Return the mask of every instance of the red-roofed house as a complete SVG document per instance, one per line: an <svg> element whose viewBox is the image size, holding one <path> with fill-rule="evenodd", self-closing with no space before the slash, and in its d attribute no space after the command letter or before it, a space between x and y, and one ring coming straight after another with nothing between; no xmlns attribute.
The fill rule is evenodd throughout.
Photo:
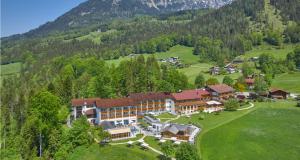
<svg viewBox="0 0 300 160"><path fill-rule="evenodd" d="M254 87L254 85L255 79L251 78L247 78L246 80L245 78L245 82L248 87L248 89L253 89Z"/></svg>
<svg viewBox="0 0 300 160"><path fill-rule="evenodd" d="M227 99L234 96L234 89L231 87L225 84L219 84L215 85L211 85L207 86L207 91L210 92L214 100L220 100Z"/></svg>
<svg viewBox="0 0 300 160"><path fill-rule="evenodd" d="M181 92L176 93L172 93L173 99L174 97L175 107L175 112L177 113L181 113L185 114L192 113L199 110L200 108L205 106L205 100L209 100L210 98L210 93L203 89L196 89L194 90L185 90Z"/></svg>

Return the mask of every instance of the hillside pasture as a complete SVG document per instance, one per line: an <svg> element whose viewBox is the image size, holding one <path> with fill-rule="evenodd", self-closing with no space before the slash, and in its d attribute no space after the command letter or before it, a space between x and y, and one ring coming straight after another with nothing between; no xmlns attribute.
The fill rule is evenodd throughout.
<svg viewBox="0 0 300 160"><path fill-rule="evenodd" d="M3 76L15 74L19 73L21 70L22 63L18 62L14 63L12 63L4 65L1 65L1 76Z"/></svg>
<svg viewBox="0 0 300 160"><path fill-rule="evenodd" d="M156 60L163 59L170 57L179 57L181 60L183 64L194 64L198 63L199 59L199 57L195 55L193 55L193 47L187 47L185 46L177 45L175 46L170 48L168 51L164 52L157 52L153 54L141 54L146 58L151 55L153 55L158 59ZM119 59L111 60L109 60L105 61L109 64L112 64L117 65L123 60L129 60L132 58L128 56L124 57L120 57Z"/></svg>
<svg viewBox="0 0 300 160"><path fill-rule="evenodd" d="M281 60L285 59L287 54L294 51L295 47L295 45L288 44L284 44L281 49L276 46L268 45L269 44L264 44L256 47L255 47L251 50L245 53L244 55L240 56L240 58L244 58L248 59L252 57L258 57L262 54L264 53L267 54L274 56L277 59L281 59Z"/></svg>
<svg viewBox="0 0 300 160"><path fill-rule="evenodd" d="M276 75L275 79L273 81L272 86L273 88L277 88L286 90L290 92L300 93L300 72L296 72L294 73L285 73L280 75Z"/></svg>
<svg viewBox="0 0 300 160"><path fill-rule="evenodd" d="M225 75L210 75L209 70L213 65L212 64L204 63L199 63L190 66L186 68L179 69L179 71L185 74L188 78L190 83L194 83L195 80L198 74L201 73L203 74L206 80L210 78L214 78L218 79L218 80L221 84ZM226 74L229 76L234 79L236 79L241 76L241 73L235 73L233 74Z"/></svg>

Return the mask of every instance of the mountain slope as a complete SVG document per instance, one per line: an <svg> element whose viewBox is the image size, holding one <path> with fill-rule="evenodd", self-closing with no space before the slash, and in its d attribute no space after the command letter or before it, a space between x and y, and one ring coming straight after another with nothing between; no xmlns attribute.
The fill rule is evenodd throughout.
<svg viewBox="0 0 300 160"><path fill-rule="evenodd" d="M54 22L49 22L23 35L26 37L44 36L48 34L61 31L65 31L76 28L98 26L107 22L113 19L120 18L128 18L132 17L136 15L157 15L157 14L174 12L183 10L187 10L203 8L217 8L229 3L233 0L88 0L58 18Z"/></svg>

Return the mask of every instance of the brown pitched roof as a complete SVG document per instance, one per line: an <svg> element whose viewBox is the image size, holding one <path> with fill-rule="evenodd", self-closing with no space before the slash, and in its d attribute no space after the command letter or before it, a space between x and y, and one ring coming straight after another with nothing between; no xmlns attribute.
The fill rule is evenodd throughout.
<svg viewBox="0 0 300 160"><path fill-rule="evenodd" d="M131 106L135 105L134 101L130 98L119 98L115 99L101 99L96 101L96 106L99 108L107 108L116 107L127 106Z"/></svg>
<svg viewBox="0 0 300 160"><path fill-rule="evenodd" d="M215 85L210 85L207 87L214 91L218 93L225 93L232 92L235 90L233 88L225 84L219 84Z"/></svg>
<svg viewBox="0 0 300 160"><path fill-rule="evenodd" d="M147 93L133 93L129 94L129 98L131 98L135 100L135 101L150 100L160 100L170 98L172 98L171 94L167 92L149 92Z"/></svg>
<svg viewBox="0 0 300 160"><path fill-rule="evenodd" d="M273 93L279 91L284 92L288 94L289 92L282 90L283 89L272 88L271 90L270 88L270 93Z"/></svg>
<svg viewBox="0 0 300 160"><path fill-rule="evenodd" d="M209 95L210 93L205 90L201 89L198 89L194 90L185 90L181 92L177 93L172 93L172 97L173 96L175 100L186 100L199 99L203 96L201 95Z"/></svg>
<svg viewBox="0 0 300 160"><path fill-rule="evenodd" d="M97 103L95 102L98 100L100 100L100 98L83 98L81 99L72 99L71 102L73 107L78 106L85 106L83 105L91 106Z"/></svg>

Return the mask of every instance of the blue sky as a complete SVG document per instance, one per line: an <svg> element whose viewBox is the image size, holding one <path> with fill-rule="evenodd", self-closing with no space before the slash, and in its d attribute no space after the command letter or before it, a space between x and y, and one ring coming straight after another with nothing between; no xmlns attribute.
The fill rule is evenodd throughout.
<svg viewBox="0 0 300 160"><path fill-rule="evenodd" d="M87 0L1 0L1 37L9 36L10 35L19 33L23 33L35 28L43 24L48 21L52 21L64 13L83 2Z"/></svg>

